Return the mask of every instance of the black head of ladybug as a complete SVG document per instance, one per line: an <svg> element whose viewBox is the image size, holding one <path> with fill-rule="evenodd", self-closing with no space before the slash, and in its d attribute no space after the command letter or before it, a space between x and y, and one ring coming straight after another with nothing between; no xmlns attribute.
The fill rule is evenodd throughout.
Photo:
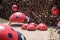
<svg viewBox="0 0 60 40"><path fill-rule="evenodd" d="M26 40L25 36L23 35L19 32L17 32L18 34L18 40Z"/></svg>

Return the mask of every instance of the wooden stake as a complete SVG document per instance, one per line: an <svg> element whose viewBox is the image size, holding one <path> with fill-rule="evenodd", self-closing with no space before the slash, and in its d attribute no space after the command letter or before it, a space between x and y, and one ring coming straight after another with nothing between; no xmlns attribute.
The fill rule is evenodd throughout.
<svg viewBox="0 0 60 40"><path fill-rule="evenodd" d="M39 19L39 22L40 20L43 24L45 22L40 18L38 17L40 16L36 15L32 10L33 15L38 19Z"/></svg>

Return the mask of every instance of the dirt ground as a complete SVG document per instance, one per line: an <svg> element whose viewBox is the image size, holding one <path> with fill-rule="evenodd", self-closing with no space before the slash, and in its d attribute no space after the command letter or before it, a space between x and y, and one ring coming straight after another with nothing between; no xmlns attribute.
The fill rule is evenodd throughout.
<svg viewBox="0 0 60 40"><path fill-rule="evenodd" d="M40 30L32 31L22 30L20 26L15 26L11 28L15 29L17 31L21 32L26 38L28 40L50 40L51 37L51 40L60 40L59 37L60 36L56 33L58 32L54 32L55 29L48 28L48 30L44 31L38 31ZM0 18L0 23L4 23L8 24L10 22L4 19Z"/></svg>
<svg viewBox="0 0 60 40"><path fill-rule="evenodd" d="M47 40L48 38L48 34L47 36L48 32L49 31L38 31L40 30L32 31L22 30L21 27L13 27L14 29L22 33L27 39L28 40Z"/></svg>

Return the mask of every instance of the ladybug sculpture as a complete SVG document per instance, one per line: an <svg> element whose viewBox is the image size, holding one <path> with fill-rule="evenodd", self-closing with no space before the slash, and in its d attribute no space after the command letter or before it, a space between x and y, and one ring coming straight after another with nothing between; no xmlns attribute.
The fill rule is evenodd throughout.
<svg viewBox="0 0 60 40"><path fill-rule="evenodd" d="M35 31L36 29L35 25L30 24L27 28L27 30L31 31Z"/></svg>
<svg viewBox="0 0 60 40"><path fill-rule="evenodd" d="M17 5L13 5L12 8L13 11L17 11L18 10L18 6Z"/></svg>
<svg viewBox="0 0 60 40"><path fill-rule="evenodd" d="M28 23L30 19L30 18L23 13L21 12L17 12L13 13L10 17L9 21L12 22L21 22L21 23L25 21L27 18Z"/></svg>
<svg viewBox="0 0 60 40"><path fill-rule="evenodd" d="M28 29L26 28L30 25L26 23L27 24L23 24L21 28L24 29Z"/></svg>
<svg viewBox="0 0 60 40"><path fill-rule="evenodd" d="M20 33L11 28L9 25L5 24L0 24L0 40L26 40L26 38Z"/></svg>
<svg viewBox="0 0 60 40"><path fill-rule="evenodd" d="M51 10L52 15L55 16L59 14L59 8L55 5L54 5Z"/></svg>
<svg viewBox="0 0 60 40"><path fill-rule="evenodd" d="M24 22L26 15L24 13L20 12L16 12L14 13L10 16L10 17L9 21L12 22Z"/></svg>
<svg viewBox="0 0 60 40"><path fill-rule="evenodd" d="M38 30L47 30L47 26L43 23L40 23L37 27Z"/></svg>

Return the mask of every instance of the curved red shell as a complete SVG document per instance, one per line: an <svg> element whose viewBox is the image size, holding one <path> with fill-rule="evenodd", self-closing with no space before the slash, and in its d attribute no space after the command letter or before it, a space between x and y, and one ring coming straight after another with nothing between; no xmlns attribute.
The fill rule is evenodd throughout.
<svg viewBox="0 0 60 40"><path fill-rule="evenodd" d="M35 25L29 25L27 28L27 30L32 31L36 30L36 29Z"/></svg>
<svg viewBox="0 0 60 40"><path fill-rule="evenodd" d="M55 7L52 7L52 8L51 12L53 16L55 16L59 14L59 8Z"/></svg>
<svg viewBox="0 0 60 40"><path fill-rule="evenodd" d="M9 25L5 24L0 24L0 40L18 40L18 36L16 31L11 30L11 27ZM14 36L11 38L9 38L8 35L10 33Z"/></svg>
<svg viewBox="0 0 60 40"><path fill-rule="evenodd" d="M38 30L47 30L47 26L43 23L40 23L37 27Z"/></svg>
<svg viewBox="0 0 60 40"><path fill-rule="evenodd" d="M30 25L28 24L23 24L22 27L22 29L28 29L26 28Z"/></svg>
<svg viewBox="0 0 60 40"><path fill-rule="evenodd" d="M24 22L26 17L24 13L20 12L16 12L14 13L10 16L10 17L9 21L12 22Z"/></svg>
<svg viewBox="0 0 60 40"><path fill-rule="evenodd" d="M17 11L18 10L18 6L17 5L13 5L12 8L13 11Z"/></svg>

